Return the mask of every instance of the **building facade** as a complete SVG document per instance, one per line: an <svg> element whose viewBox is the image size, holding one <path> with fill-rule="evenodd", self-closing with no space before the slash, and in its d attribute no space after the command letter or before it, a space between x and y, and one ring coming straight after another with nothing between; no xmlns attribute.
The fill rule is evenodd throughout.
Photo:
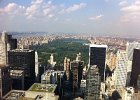
<svg viewBox="0 0 140 100"><path fill-rule="evenodd" d="M114 70L115 78L115 85L116 89L121 89L125 87L126 86L127 74L127 64L128 58L127 60L127 55L126 51L121 51L120 49L117 53L117 54L116 69Z"/></svg>
<svg viewBox="0 0 140 100"><path fill-rule="evenodd" d="M106 64L105 66L106 59L106 55L107 45L101 45L91 44L89 50L89 62L90 66L95 65L97 65L99 68L99 73L101 77L101 81L105 81L105 70Z"/></svg>
<svg viewBox="0 0 140 100"><path fill-rule="evenodd" d="M134 49L133 59L132 64L132 69L130 79L130 86L135 86L133 87L137 88L137 83L138 75L140 75L140 49Z"/></svg>
<svg viewBox="0 0 140 100"><path fill-rule="evenodd" d="M25 84L24 85L25 89L28 89L35 81L35 52L34 50L24 49L14 49L16 50L12 50L8 51L8 63L10 66L10 70L16 70L23 71L24 73L24 78L25 76L24 81Z"/></svg>
<svg viewBox="0 0 140 100"><path fill-rule="evenodd" d="M100 78L99 71L98 67L96 65L92 65L94 66L89 67L87 74L86 85L85 97L84 100L100 100L100 92L101 82Z"/></svg>
<svg viewBox="0 0 140 100"><path fill-rule="evenodd" d="M0 100L1 100L4 95L8 93L11 89L11 82L10 75L9 66L0 65Z"/></svg>
<svg viewBox="0 0 140 100"><path fill-rule="evenodd" d="M82 79L83 67L84 62L82 61L77 61L75 60L70 63L70 68L72 72L73 78L73 92L75 93L80 87L81 81Z"/></svg>
<svg viewBox="0 0 140 100"><path fill-rule="evenodd" d="M2 64L6 65L7 63L7 51L17 48L17 39L13 39L12 36L13 35L9 35L5 32L2 32L1 36L0 37L0 64Z"/></svg>
<svg viewBox="0 0 140 100"><path fill-rule="evenodd" d="M58 71L50 70L46 70L41 76L41 83L44 84L54 84L58 83L59 79L60 81L61 76L65 75L64 74L64 71Z"/></svg>

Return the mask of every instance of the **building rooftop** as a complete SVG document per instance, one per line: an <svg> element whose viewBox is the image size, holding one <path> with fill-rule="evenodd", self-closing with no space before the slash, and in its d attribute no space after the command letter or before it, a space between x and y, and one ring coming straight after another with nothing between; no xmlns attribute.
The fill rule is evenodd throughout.
<svg viewBox="0 0 140 100"><path fill-rule="evenodd" d="M10 50L10 52L32 52L34 50L26 49L13 49L15 50Z"/></svg>
<svg viewBox="0 0 140 100"><path fill-rule="evenodd" d="M19 90L11 90L10 92L6 94L3 98L5 100L19 100L20 96L23 96L25 93L25 91Z"/></svg>
<svg viewBox="0 0 140 100"><path fill-rule="evenodd" d="M59 96L58 96L53 93L41 92L29 91L15 90L11 90L10 92L6 94L3 98L5 100L58 100Z"/></svg>
<svg viewBox="0 0 140 100"><path fill-rule="evenodd" d="M93 65L89 67L90 71L92 71L92 74L99 74L99 70L97 65Z"/></svg>
<svg viewBox="0 0 140 100"><path fill-rule="evenodd" d="M25 94L26 95L19 100L58 100L59 96L58 96L53 93L40 92L30 91L26 91Z"/></svg>
<svg viewBox="0 0 140 100"><path fill-rule="evenodd" d="M42 92L45 92L54 93L55 90L57 85L55 84L44 84L38 83L34 83L29 89L28 91Z"/></svg>
<svg viewBox="0 0 140 100"><path fill-rule="evenodd" d="M48 70L44 72L41 77L42 77L43 80L46 80L46 76L50 76L51 74L54 75L56 73L60 75L63 75L64 73L64 71L56 71L52 70Z"/></svg>
<svg viewBox="0 0 140 100"><path fill-rule="evenodd" d="M107 45L100 44L102 45L96 44L90 44L90 47L98 47L103 48L107 48Z"/></svg>

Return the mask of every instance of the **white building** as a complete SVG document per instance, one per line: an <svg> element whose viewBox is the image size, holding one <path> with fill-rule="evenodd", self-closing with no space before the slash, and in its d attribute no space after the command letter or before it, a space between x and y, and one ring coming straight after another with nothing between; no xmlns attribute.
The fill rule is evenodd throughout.
<svg viewBox="0 0 140 100"><path fill-rule="evenodd" d="M115 78L114 76L115 80L115 85L116 89L121 89L125 87L126 86L127 74L127 64L128 58L127 60L127 55L126 51L119 51L118 50L117 55L116 67L114 71Z"/></svg>
<svg viewBox="0 0 140 100"><path fill-rule="evenodd" d="M16 49L17 47L17 40L12 38L12 35L8 35L6 32L2 32L1 34L0 32L0 64L2 65L6 65L8 60L8 56L7 58L8 54L7 51L11 50L12 49Z"/></svg>
<svg viewBox="0 0 140 100"><path fill-rule="evenodd" d="M53 54L51 54L49 61L48 59L48 64L49 62L51 66L54 67L56 63L55 61L54 63L54 59Z"/></svg>
<svg viewBox="0 0 140 100"><path fill-rule="evenodd" d="M36 81L40 80L39 79L39 75L38 77L39 71L39 67L38 58L38 54L36 50L35 52L35 69Z"/></svg>
<svg viewBox="0 0 140 100"><path fill-rule="evenodd" d="M7 63L7 34L4 32L2 32L0 39L0 64L2 64L6 65Z"/></svg>

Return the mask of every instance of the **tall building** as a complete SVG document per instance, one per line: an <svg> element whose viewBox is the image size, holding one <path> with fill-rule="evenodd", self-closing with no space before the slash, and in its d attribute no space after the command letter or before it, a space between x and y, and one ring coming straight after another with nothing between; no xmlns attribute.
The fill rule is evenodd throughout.
<svg viewBox="0 0 140 100"><path fill-rule="evenodd" d="M99 73L101 77L101 81L105 81L105 65L106 67L105 63L106 59L106 55L107 45L101 45L91 44L89 50L89 62L90 66L95 65L97 65L99 68Z"/></svg>
<svg viewBox="0 0 140 100"><path fill-rule="evenodd" d="M16 50L12 50L8 51L8 63L10 66L10 70L16 70L23 71L24 75L25 79L24 77L24 83L25 89L28 89L35 81L35 52L34 50L24 49L14 49Z"/></svg>
<svg viewBox="0 0 140 100"><path fill-rule="evenodd" d="M66 56L64 59L64 71L69 71L70 69L70 58L69 60Z"/></svg>
<svg viewBox="0 0 140 100"><path fill-rule="evenodd" d="M128 60L132 61L133 59L133 55L134 49L139 48L140 48L140 43L136 42L130 42L132 43L127 42L126 49L126 50L128 54Z"/></svg>
<svg viewBox="0 0 140 100"><path fill-rule="evenodd" d="M94 65L90 67L89 68L87 73L86 86L85 99L83 100L100 100L100 91L101 83L98 67L95 65Z"/></svg>
<svg viewBox="0 0 140 100"><path fill-rule="evenodd" d="M9 51L9 50L17 48L17 40L12 38L12 35L7 35L7 33L6 32L2 32L1 36L0 37L0 64L2 64L6 65L7 63L7 51Z"/></svg>
<svg viewBox="0 0 140 100"><path fill-rule="evenodd" d="M75 60L71 62L70 65L73 77L73 92L75 93L80 87L81 81L82 79L83 67L84 62L82 61L77 61Z"/></svg>
<svg viewBox="0 0 140 100"><path fill-rule="evenodd" d="M70 77L70 59L69 59L66 57L65 56L64 63L64 70L66 74L67 78L68 81Z"/></svg>
<svg viewBox="0 0 140 100"><path fill-rule="evenodd" d="M0 100L1 100L4 95L8 93L11 89L11 81L10 77L9 66L0 65Z"/></svg>
<svg viewBox="0 0 140 100"><path fill-rule="evenodd" d="M134 86L136 88L137 87L137 83L138 75L140 75L140 49L134 49L133 58L132 64L132 68L130 80L130 86Z"/></svg>
<svg viewBox="0 0 140 100"><path fill-rule="evenodd" d="M126 51L121 51L120 49L117 53L116 65L116 69L114 71L115 79L115 83L116 89L121 89L125 87L126 86L127 74L127 62L128 60Z"/></svg>
<svg viewBox="0 0 140 100"><path fill-rule="evenodd" d="M132 64L133 60L134 49L140 48L140 43L138 42L127 42L126 47L126 49L128 57L129 62L128 63L128 67L127 72L128 70L127 75L127 84L129 87L130 83L130 80L132 68Z"/></svg>
<svg viewBox="0 0 140 100"><path fill-rule="evenodd" d="M9 50L7 51L12 50L17 48L17 39L15 39L12 37L13 36L8 34L7 37L8 41L7 39L9 45L8 49Z"/></svg>

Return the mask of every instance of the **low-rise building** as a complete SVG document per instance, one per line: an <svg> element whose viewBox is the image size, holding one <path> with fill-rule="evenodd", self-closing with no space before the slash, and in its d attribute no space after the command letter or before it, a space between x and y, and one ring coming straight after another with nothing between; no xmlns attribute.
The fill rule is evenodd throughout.
<svg viewBox="0 0 140 100"><path fill-rule="evenodd" d="M64 75L64 71L57 71L51 70L47 70L46 73L45 71L43 75L42 73L41 79L41 83L44 84L52 84L56 83L61 75Z"/></svg>
<svg viewBox="0 0 140 100"><path fill-rule="evenodd" d="M58 100L59 96L57 94L56 96L54 92L56 88L56 85L54 84L46 84L34 83L30 88L29 90L25 91L17 90L13 90L11 91L2 98L5 100Z"/></svg>

